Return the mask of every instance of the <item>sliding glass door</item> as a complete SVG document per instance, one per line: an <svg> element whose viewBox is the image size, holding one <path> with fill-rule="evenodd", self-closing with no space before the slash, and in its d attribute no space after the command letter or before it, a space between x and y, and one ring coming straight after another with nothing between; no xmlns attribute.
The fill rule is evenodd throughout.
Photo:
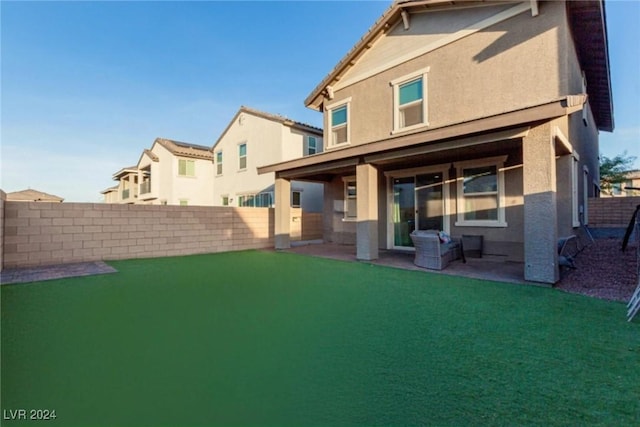
<svg viewBox="0 0 640 427"><path fill-rule="evenodd" d="M414 230L443 230L445 214L444 205L445 201L443 172L434 172L401 177L391 177L392 205L391 220L394 248L408 248L413 247L410 235Z"/></svg>

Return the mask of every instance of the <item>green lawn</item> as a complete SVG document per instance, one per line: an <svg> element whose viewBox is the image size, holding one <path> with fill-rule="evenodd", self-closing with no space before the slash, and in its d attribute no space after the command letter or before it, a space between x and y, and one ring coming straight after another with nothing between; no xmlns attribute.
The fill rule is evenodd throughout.
<svg viewBox="0 0 640 427"><path fill-rule="evenodd" d="M29 425L98 426L285 425L308 426L355 425L638 425L640 418L640 324L625 322L626 306L544 288L512 285L281 253L252 251L244 252L111 263L120 273L2 287L2 417L17 409L56 409L56 421L37 421ZM20 423L3 420L6 427Z"/></svg>

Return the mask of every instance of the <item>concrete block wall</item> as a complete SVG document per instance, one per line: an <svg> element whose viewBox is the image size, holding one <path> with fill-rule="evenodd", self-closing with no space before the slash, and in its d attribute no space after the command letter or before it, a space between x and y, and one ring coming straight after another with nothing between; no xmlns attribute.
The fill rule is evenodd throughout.
<svg viewBox="0 0 640 427"><path fill-rule="evenodd" d="M637 205L640 205L640 197L612 197L610 198L590 198L588 201L588 224L590 228L626 228Z"/></svg>
<svg viewBox="0 0 640 427"><path fill-rule="evenodd" d="M273 247L274 223L274 210L266 208L204 207L192 206L132 205L109 204L12 202L4 202L4 219L3 236L4 245L3 258L4 268L21 267L101 260L109 260L183 255Z"/></svg>
<svg viewBox="0 0 640 427"><path fill-rule="evenodd" d="M301 240L316 240L323 239L323 213L306 212L302 212L302 221Z"/></svg>

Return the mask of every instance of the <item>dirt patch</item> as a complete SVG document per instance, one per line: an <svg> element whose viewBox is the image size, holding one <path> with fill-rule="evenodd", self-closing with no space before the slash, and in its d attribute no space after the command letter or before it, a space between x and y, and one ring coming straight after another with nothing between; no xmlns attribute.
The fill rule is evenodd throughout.
<svg viewBox="0 0 640 427"><path fill-rule="evenodd" d="M591 245L578 254L575 260L576 270L562 269L562 279L555 287L568 292L578 293L603 299L618 301L629 301L637 285L637 261L636 257L637 243L629 244L625 252L620 251L622 244L621 239L607 238L605 239L598 239Z"/></svg>

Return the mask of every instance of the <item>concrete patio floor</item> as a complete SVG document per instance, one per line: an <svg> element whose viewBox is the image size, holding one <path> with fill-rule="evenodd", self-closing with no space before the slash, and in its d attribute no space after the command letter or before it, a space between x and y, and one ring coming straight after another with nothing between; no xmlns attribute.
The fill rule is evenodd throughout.
<svg viewBox="0 0 640 427"><path fill-rule="evenodd" d="M356 257L356 249L354 245L343 245L327 243L320 243L316 241L311 243L307 242L292 242L292 248L283 251L300 254L346 261L365 262L409 270L422 271L457 276L519 284L540 284L524 281L524 263L496 261L485 258L467 258L466 264L459 260L452 262L444 270L434 270L418 267L413 262L415 253L389 250L380 250L379 259L371 261L358 261Z"/></svg>

